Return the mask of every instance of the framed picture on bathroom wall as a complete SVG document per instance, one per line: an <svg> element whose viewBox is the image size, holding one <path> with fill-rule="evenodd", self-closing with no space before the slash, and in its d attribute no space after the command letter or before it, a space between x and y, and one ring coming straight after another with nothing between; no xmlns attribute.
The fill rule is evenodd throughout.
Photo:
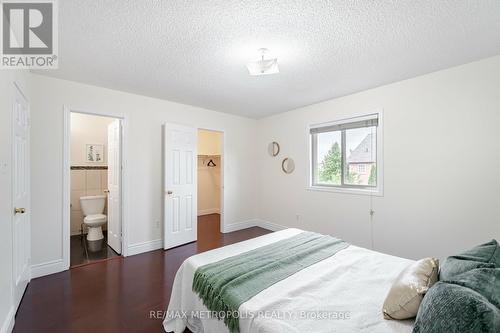
<svg viewBox="0 0 500 333"><path fill-rule="evenodd" d="M97 163L104 162L104 145L102 144L86 144L86 159L85 157L86 162Z"/></svg>

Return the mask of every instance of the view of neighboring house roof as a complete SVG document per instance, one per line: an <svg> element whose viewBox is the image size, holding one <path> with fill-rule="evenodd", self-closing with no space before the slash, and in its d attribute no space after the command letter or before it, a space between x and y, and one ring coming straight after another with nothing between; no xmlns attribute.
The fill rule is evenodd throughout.
<svg viewBox="0 0 500 333"><path fill-rule="evenodd" d="M347 163L375 163L376 158L375 153L375 143L376 137L372 141L373 134L368 134L355 149L351 151L347 159Z"/></svg>

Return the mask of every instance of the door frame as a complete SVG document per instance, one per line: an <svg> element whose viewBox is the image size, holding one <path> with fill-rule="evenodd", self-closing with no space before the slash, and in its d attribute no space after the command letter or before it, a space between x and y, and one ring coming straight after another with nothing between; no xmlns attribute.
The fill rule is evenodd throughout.
<svg viewBox="0 0 500 333"><path fill-rule="evenodd" d="M121 122L121 164L122 168L121 175L121 208L122 256L126 257L128 254L128 246L129 242L128 235L128 225L129 217L127 209L128 197L129 179L127 171L128 159L127 149L128 145L128 124L126 116L123 114L111 111L89 111L64 105L63 108L63 147L63 194L62 198L63 202L63 209L62 214L63 218L62 231L62 244L63 270L68 270L70 267L70 238L71 234L70 221L70 169L71 165L70 160L70 146L71 124L71 113L75 113L119 119Z"/></svg>
<svg viewBox="0 0 500 333"><path fill-rule="evenodd" d="M220 162L221 164L220 185L221 189L220 198L220 232L225 234L225 213L224 215L225 209L224 199L225 187L225 171L226 165L225 161L226 143L226 134L224 130L219 128L207 127L197 127L197 130L203 130L215 132L222 133L221 152Z"/></svg>

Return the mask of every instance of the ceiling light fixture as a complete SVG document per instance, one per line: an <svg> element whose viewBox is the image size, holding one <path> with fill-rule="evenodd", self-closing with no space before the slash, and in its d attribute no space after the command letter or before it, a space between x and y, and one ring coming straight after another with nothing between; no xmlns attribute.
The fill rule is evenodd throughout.
<svg viewBox="0 0 500 333"><path fill-rule="evenodd" d="M269 50L265 48L262 48L258 50L261 55L261 59L260 60L247 63L247 68L250 75L265 75L279 73L277 58L269 59L265 59L265 54L269 52Z"/></svg>

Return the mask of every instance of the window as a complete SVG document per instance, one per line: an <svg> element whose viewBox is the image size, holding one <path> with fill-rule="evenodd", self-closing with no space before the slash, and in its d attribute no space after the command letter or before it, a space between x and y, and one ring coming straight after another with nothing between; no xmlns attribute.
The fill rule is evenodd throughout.
<svg viewBox="0 0 500 333"><path fill-rule="evenodd" d="M368 164L362 163L358 165L358 172L361 173L366 173L367 165Z"/></svg>
<svg viewBox="0 0 500 333"><path fill-rule="evenodd" d="M336 122L310 127L311 155L311 186L315 188L332 189L344 189L361 190L369 192L379 192L380 172L377 168L380 157L378 151L379 141L379 113L366 116L353 118Z"/></svg>

